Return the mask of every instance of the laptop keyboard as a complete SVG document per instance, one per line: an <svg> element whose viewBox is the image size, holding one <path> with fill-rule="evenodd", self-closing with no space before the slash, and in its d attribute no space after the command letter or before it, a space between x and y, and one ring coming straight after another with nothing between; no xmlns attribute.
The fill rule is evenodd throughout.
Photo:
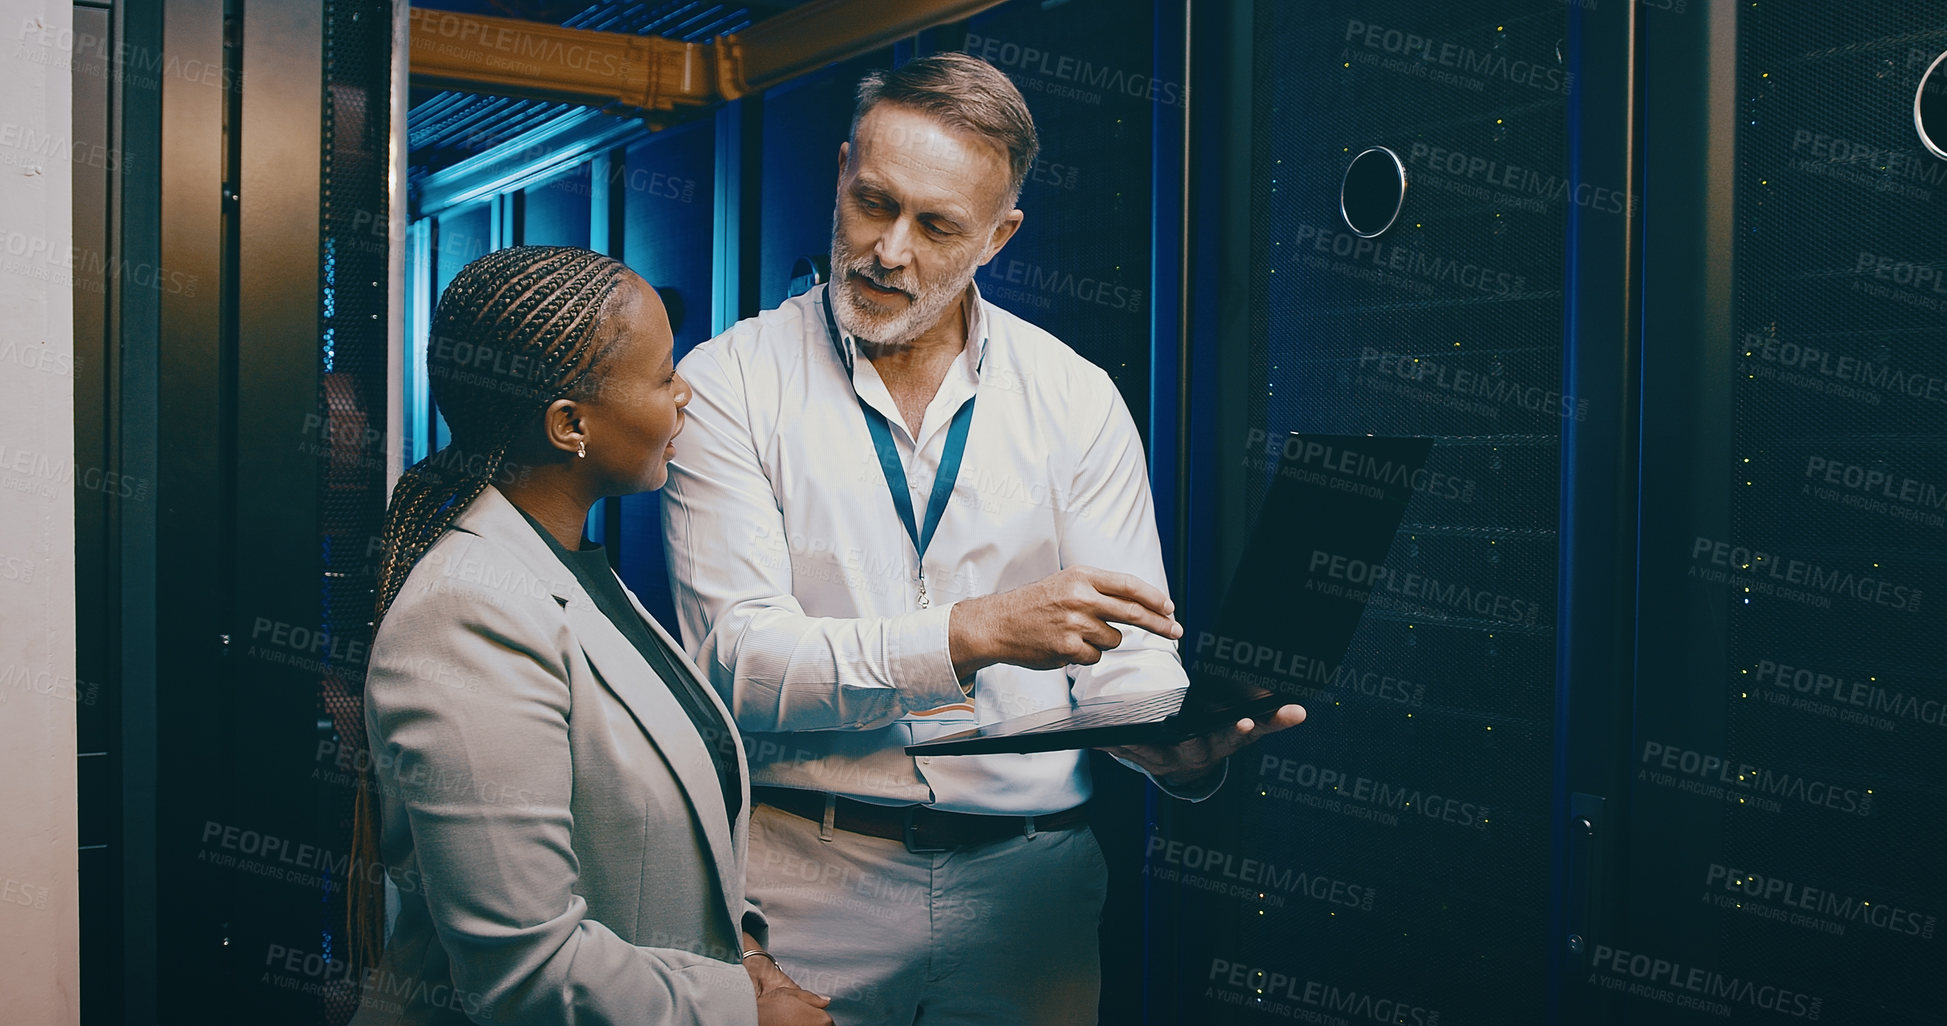
<svg viewBox="0 0 1947 1026"><path fill-rule="evenodd" d="M1182 689L1160 693L1137 702L1078 708L1068 717L1046 725L1016 732L1023 735L1157 721L1174 714L1180 709L1185 693Z"/></svg>

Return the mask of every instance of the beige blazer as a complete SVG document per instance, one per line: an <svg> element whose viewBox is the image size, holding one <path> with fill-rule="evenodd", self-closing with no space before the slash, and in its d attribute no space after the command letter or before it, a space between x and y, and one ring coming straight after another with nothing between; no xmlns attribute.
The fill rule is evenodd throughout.
<svg viewBox="0 0 1947 1026"><path fill-rule="evenodd" d="M753 987L738 958L743 927L764 941L767 928L743 892L749 801L746 779L740 816L729 825L717 776L703 740L673 695L506 497L491 486L476 498L412 571L374 639L366 688L367 728L382 805L384 859L399 901L385 956L363 979L358 1023L516 1023L755 1024ZM692 665L631 593L630 600L688 673ZM731 723L713 688L700 687Z"/></svg>

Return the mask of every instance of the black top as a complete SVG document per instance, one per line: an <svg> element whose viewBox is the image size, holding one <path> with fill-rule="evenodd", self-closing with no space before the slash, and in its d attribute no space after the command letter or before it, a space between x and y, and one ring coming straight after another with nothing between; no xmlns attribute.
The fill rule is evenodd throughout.
<svg viewBox="0 0 1947 1026"><path fill-rule="evenodd" d="M521 513L586 590L596 606L633 645L682 706L711 756L722 787L724 804L733 825L740 811L741 789L734 734L691 674L681 669L680 656L670 650L634 608L610 566L604 547L583 539L579 551L569 551L525 511Z"/></svg>

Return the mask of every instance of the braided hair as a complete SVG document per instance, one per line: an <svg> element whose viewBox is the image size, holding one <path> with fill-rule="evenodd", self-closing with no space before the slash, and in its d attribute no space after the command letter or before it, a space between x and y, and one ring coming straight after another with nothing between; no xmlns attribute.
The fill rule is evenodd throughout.
<svg viewBox="0 0 1947 1026"><path fill-rule="evenodd" d="M431 327L426 366L433 398L451 431L452 445L403 472L394 488L384 522L373 629L377 629L413 568L464 509L506 470L507 454L525 428L558 397L578 397L597 384L618 333L599 331L605 307L629 271L620 261L582 248L520 245L488 253L464 266L440 297ZM374 965L383 948L384 899L380 863L380 817L369 757L361 758L347 886L350 965Z"/></svg>

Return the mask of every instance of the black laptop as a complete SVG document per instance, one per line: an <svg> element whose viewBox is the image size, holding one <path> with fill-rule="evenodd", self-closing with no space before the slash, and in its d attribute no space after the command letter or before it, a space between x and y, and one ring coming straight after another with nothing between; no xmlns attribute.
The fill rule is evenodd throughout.
<svg viewBox="0 0 1947 1026"><path fill-rule="evenodd" d="M1213 630L1193 632L1180 641L1190 686L1166 691L1109 695L1071 707L1051 709L906 746L911 755L1022 753L1136 744L1173 744L1223 727L1245 717L1261 721L1306 687L1303 682L1329 678L1342 661L1364 611L1375 570L1384 564L1433 442L1428 438L1291 434L1277 453L1277 469Z"/></svg>

